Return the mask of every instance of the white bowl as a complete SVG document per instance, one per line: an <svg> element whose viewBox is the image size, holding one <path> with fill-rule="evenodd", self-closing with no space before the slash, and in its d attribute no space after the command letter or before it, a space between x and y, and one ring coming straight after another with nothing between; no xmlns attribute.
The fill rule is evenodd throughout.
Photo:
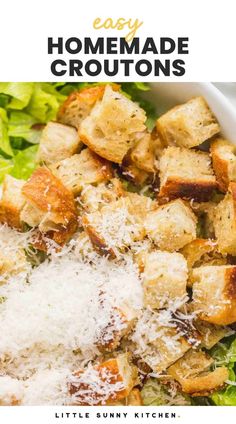
<svg viewBox="0 0 236 424"><path fill-rule="evenodd" d="M175 83L168 82L164 83L150 83L151 89L146 95L154 102L158 114L160 114L172 107L188 100L193 97L200 95L204 97L221 125L221 132L224 137L236 144L236 110L224 95L211 83Z"/></svg>

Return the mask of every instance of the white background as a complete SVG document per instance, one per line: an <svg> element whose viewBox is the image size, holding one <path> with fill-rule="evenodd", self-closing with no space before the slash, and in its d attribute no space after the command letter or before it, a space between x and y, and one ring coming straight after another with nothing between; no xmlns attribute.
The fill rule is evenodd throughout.
<svg viewBox="0 0 236 424"><path fill-rule="evenodd" d="M89 36L93 37L104 36L120 37L126 35L127 31L106 30L94 31L91 25L97 16L104 19L108 17L117 18L122 17L142 20L144 23L137 34L142 38L152 36L156 38L163 36L175 37L182 36L189 36L189 44L190 54L182 56L186 61L186 74L182 77L172 77L172 79L186 81L235 81L236 69L236 62L235 45L236 35L235 12L236 4L235 0L150 0L143 1L137 0L83 0L37 0L9 0L1 2L0 15L1 19L0 32L0 81L42 81L57 80L51 73L50 66L52 56L47 54L47 36L68 38L74 36L80 37ZM109 80L105 75L100 75L96 80ZM130 80L141 80L144 78L131 75ZM144 80L164 80L167 78L148 78ZM58 81L70 78L60 77ZM120 80L127 80L120 75Z"/></svg>

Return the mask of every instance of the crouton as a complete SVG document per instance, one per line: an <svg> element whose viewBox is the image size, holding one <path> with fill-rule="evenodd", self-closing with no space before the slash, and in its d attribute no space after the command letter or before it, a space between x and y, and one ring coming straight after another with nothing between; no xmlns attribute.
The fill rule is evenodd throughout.
<svg viewBox="0 0 236 424"><path fill-rule="evenodd" d="M201 345L203 348L210 349L222 339L231 335L234 333L229 327L223 326L214 325L207 322L206 321L196 320L194 324L201 337Z"/></svg>
<svg viewBox="0 0 236 424"><path fill-rule="evenodd" d="M49 165L52 163L60 161L67 158L80 151L83 145L79 138L76 130L72 127L55 122L49 122L45 127L42 132L40 140L39 147L37 154L37 161Z"/></svg>
<svg viewBox="0 0 236 424"><path fill-rule="evenodd" d="M192 274L193 304L194 309L202 320L213 324L226 325L231 324L236 321L236 266L226 265L221 266L203 266L194 269Z"/></svg>
<svg viewBox="0 0 236 424"><path fill-rule="evenodd" d="M208 239L201 239L197 238L182 248L180 252L184 256L187 261L190 279L188 281L188 286L191 286L192 283L191 276L193 269L202 265L227 265L227 258L222 256L217 250L217 245L215 241Z"/></svg>
<svg viewBox="0 0 236 424"><path fill-rule="evenodd" d="M218 245L219 251L223 254L229 254L235 256L236 254L236 183L232 182L229 185L229 190L222 201L216 206L214 210L213 221L214 230Z"/></svg>
<svg viewBox="0 0 236 424"><path fill-rule="evenodd" d="M120 167L121 173L123 177L127 180L132 182L134 185L139 186L143 186L144 184L148 184L152 179L152 175L141 169L134 163L131 157L131 151L130 149L123 159L122 163Z"/></svg>
<svg viewBox="0 0 236 424"><path fill-rule="evenodd" d="M122 338L128 334L133 326L137 317L136 311L124 306L121 308L113 308L108 317L104 310L104 321L105 325L97 335L97 340L96 344L98 348L102 353L106 352L110 352L114 350L118 347L120 343ZM104 308L103 303L101 300L101 308ZM107 316L107 323L106 321Z"/></svg>
<svg viewBox="0 0 236 424"><path fill-rule="evenodd" d="M82 89L78 91L72 92L69 96L61 106L58 113L57 117L58 121L64 124L73 126L78 129L81 123L90 113L96 102L102 98L105 90L106 85L99 85L97 86L87 87ZM112 84L113 91L117 91L120 87L116 84Z"/></svg>
<svg viewBox="0 0 236 424"><path fill-rule="evenodd" d="M131 150L130 157L132 161L139 169L143 170L148 173L156 173L156 157L155 152L157 145L157 138L154 142L150 133L145 132L143 133L137 133L136 136L137 141L135 145Z"/></svg>
<svg viewBox="0 0 236 424"><path fill-rule="evenodd" d="M219 133L220 129L219 125L203 97L196 97L183 104L176 106L160 117L157 121L156 125L157 131L165 143L170 146L173 145L190 148L201 144L206 140Z"/></svg>
<svg viewBox="0 0 236 424"><path fill-rule="evenodd" d="M0 285L2 284L1 283L6 281L10 276L19 274L27 269L27 262L25 253L23 249L19 249L15 252L14 253L14 257L7 257L3 254L5 253L0 253Z"/></svg>
<svg viewBox="0 0 236 424"><path fill-rule="evenodd" d="M224 192L227 192L230 181L236 182L236 146L228 141L221 138L217 138L211 143L211 147L210 149L212 158L213 168L216 175L217 180L220 190Z"/></svg>
<svg viewBox="0 0 236 424"><path fill-rule="evenodd" d="M76 372L71 377L68 386L72 401L73 404L80 405L104 405L110 402L115 402L125 398L129 395L132 389L137 382L137 368L129 363L129 354L119 354L116 358L112 358L93 366L89 365L85 370Z"/></svg>
<svg viewBox="0 0 236 424"><path fill-rule="evenodd" d="M157 202L153 201L150 197L142 195L137 193L131 192L124 192L124 196L128 198L129 199L136 214L140 216L140 218L145 218L148 212L152 211L153 210L157 207Z"/></svg>
<svg viewBox="0 0 236 424"><path fill-rule="evenodd" d="M155 372L160 373L166 370L169 366L175 362L185 354L191 347L191 346L185 338L180 336L178 338L178 331L174 328L166 327L162 326L164 327L160 327L160 335L153 341L145 352L141 356L142 358Z"/></svg>
<svg viewBox="0 0 236 424"><path fill-rule="evenodd" d="M200 350L190 349L186 354L168 368L167 373L180 383L184 380L190 378L194 377L205 371L210 368L210 366L214 364L214 360L203 351Z"/></svg>
<svg viewBox="0 0 236 424"><path fill-rule="evenodd" d="M117 200L124 195L124 190L122 184L119 179L113 178L107 183L101 183L96 186L90 185L86 185L80 194L79 201L83 208L88 212L94 212L101 209L105 205L109 203L113 202Z"/></svg>
<svg viewBox="0 0 236 424"><path fill-rule="evenodd" d="M40 231L44 233L52 232L51 237L54 240L59 244L63 244L75 231L77 227L77 218L75 205L73 195L47 168L41 167L34 171L34 172L30 178L24 185L22 189L22 193L26 200L26 204L22 210L21 215L21 220L25 222L29 225L38 226Z"/></svg>
<svg viewBox="0 0 236 424"><path fill-rule="evenodd" d="M107 181L112 178L112 170L111 166L108 162L103 159L99 157L89 149L85 148L87 149L82 150L80 154L73 155L73 156L50 166L50 169L55 176L61 180L64 186L71 191L76 195L81 192L84 186L88 184L96 184Z"/></svg>
<svg viewBox="0 0 236 424"><path fill-rule="evenodd" d="M7 223L11 227L18 228L16 229L21 229L22 225L21 224L20 214L23 207L25 203L25 200L23 196L21 191L23 186L26 182L23 180L17 179L9 175L6 175L3 182L2 191L2 197L0 203L0 222Z"/></svg>
<svg viewBox="0 0 236 424"><path fill-rule="evenodd" d="M81 139L89 148L102 157L116 163L121 163L125 155L135 142L133 136L137 132L142 132L145 128L144 123L146 119L145 112L135 103L120 93L113 91L110 86L106 86L103 98L100 102L98 102L89 115L81 124L79 130L79 135Z"/></svg>
<svg viewBox="0 0 236 424"><path fill-rule="evenodd" d="M144 222L144 226L149 237L161 250L174 251L180 249L196 238L196 224L197 220L192 211L182 200L179 199L158 207L157 209L148 213Z"/></svg>
<svg viewBox="0 0 236 424"><path fill-rule="evenodd" d="M187 294L186 289L188 273L187 270L187 263L183 256L179 253L172 253L160 251L157 251L147 254L144 263L143 285L144 293L144 304L147 308L149 306L152 308L160 308L167 307L177 298L184 298Z"/></svg>
<svg viewBox="0 0 236 424"><path fill-rule="evenodd" d="M193 199L197 201L207 201L210 197L217 186L217 183L211 165L211 160L208 153L177 147L169 147L163 151L159 164L160 170L160 188L159 197L165 199L169 200L180 197L182 198Z"/></svg>
<svg viewBox="0 0 236 424"><path fill-rule="evenodd" d="M123 251L135 241L144 239L145 233L142 220L139 215L134 209L131 202L128 198L121 198L105 206L99 211L82 215L82 225L89 236L95 248L100 254L109 256L113 258L119 255L119 251Z"/></svg>
<svg viewBox="0 0 236 424"><path fill-rule="evenodd" d="M228 371L226 367L217 368L211 372L206 370L214 363L213 359L209 357L202 351L198 351L190 350L180 359L173 365L168 368L168 373L177 381L181 384L182 391L196 396L196 395L200 396L202 392L205 394L217 389L222 386L228 377Z"/></svg>

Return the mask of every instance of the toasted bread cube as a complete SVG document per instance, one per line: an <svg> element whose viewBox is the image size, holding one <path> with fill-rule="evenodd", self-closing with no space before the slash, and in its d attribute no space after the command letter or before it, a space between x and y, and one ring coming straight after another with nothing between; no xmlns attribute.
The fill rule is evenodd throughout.
<svg viewBox="0 0 236 424"><path fill-rule="evenodd" d="M203 97L196 97L183 104L176 106L160 117L157 121L156 125L157 131L167 145L177 145L177 146L190 148L199 145L216 134L219 133L220 129L219 125Z"/></svg>
<svg viewBox="0 0 236 424"><path fill-rule="evenodd" d="M198 312L200 319L214 324L225 325L231 324L236 321L236 266L226 265L221 266L204 266L194 269L192 274L193 304L194 309Z"/></svg>
<svg viewBox="0 0 236 424"><path fill-rule="evenodd" d="M192 327L190 330L187 320L183 321L178 329L177 324L178 320L180 325L180 318L176 321L172 318L172 314L165 310L156 311L148 309L144 309L143 313L139 318L132 334L131 339L134 344L134 353L139 357L154 371L158 373L161 373L185 354L192 346L193 340Z"/></svg>
<svg viewBox="0 0 236 424"><path fill-rule="evenodd" d="M97 345L98 349L102 352L110 352L116 349L120 345L121 339L129 333L133 326L137 317L137 312L124 306L121 308L116 307L111 310L106 323L105 317L107 316L104 312L104 326L101 330L97 337Z"/></svg>
<svg viewBox="0 0 236 424"><path fill-rule="evenodd" d="M14 253L14 257L7 257L2 253L0 253L0 284L1 286L1 282L5 282L10 276L19 274L27 269L27 262L25 253L23 249L19 249L15 252Z"/></svg>
<svg viewBox="0 0 236 424"><path fill-rule="evenodd" d="M105 182L112 178L112 169L109 163L103 159L99 157L89 149L85 148L87 149L82 150L80 154L76 154L64 160L54 164L50 166L51 171L55 176L61 180L65 187L66 187L76 195L80 193L84 186L88 184L98 184L102 182Z"/></svg>
<svg viewBox="0 0 236 424"><path fill-rule="evenodd" d="M224 192L227 192L230 181L236 182L236 146L228 141L221 138L216 138L211 144L211 152L213 167L217 180L220 190Z"/></svg>
<svg viewBox="0 0 236 424"><path fill-rule="evenodd" d="M157 209L148 213L144 225L148 236L161 250L174 251L178 250L196 238L196 224L197 220L189 206L185 204L182 200L179 199L158 207Z"/></svg>
<svg viewBox="0 0 236 424"><path fill-rule="evenodd" d="M104 206L109 203L113 202L117 200L124 195L124 192L122 184L119 179L113 178L110 182L106 183L101 183L96 186L90 185L86 185L80 194L79 201L83 208L88 212L94 212L100 210Z"/></svg>
<svg viewBox="0 0 236 424"><path fill-rule="evenodd" d="M132 149L130 155L131 159L136 166L140 169L145 171L148 173L155 173L157 169L156 166L157 165L156 154L157 145L159 145L162 143L157 139L153 139L150 133L145 132L143 133L137 133L136 135L137 141L135 145Z"/></svg>
<svg viewBox="0 0 236 424"><path fill-rule="evenodd" d="M209 395L212 391L220 389L224 384L229 377L229 370L225 367L220 367L208 373L203 373L198 376L191 378L184 379L181 383L183 393L184 392L190 394L193 396L205 396Z"/></svg>
<svg viewBox="0 0 236 424"><path fill-rule="evenodd" d="M163 153L160 159L159 165L160 167L160 188L159 197L169 200L180 197L200 201L207 201L217 186L216 178L213 174L213 170L211 166L211 160L208 153L177 147L168 147Z"/></svg>
<svg viewBox="0 0 236 424"><path fill-rule="evenodd" d="M21 191L23 186L26 182L23 180L17 179L7 174L3 182L2 193L2 197L0 203L0 222L7 223L10 227L14 227L21 230L21 223L20 214L25 202L24 196L23 196Z"/></svg>
<svg viewBox="0 0 236 424"><path fill-rule="evenodd" d="M168 372L174 379L180 383L182 388L183 392L191 394L200 396L201 393L205 394L222 386L227 379L229 375L227 367L216 368L213 372L206 372L209 367L214 363L213 359L209 357L202 351L198 351L190 350L180 359L173 365L168 368Z"/></svg>
<svg viewBox="0 0 236 424"><path fill-rule="evenodd" d="M232 331L229 327L223 326L214 325L204 321L199 320L195 320L194 324L201 337L201 346L207 349L210 349L222 339L231 335L234 334L233 329Z"/></svg>
<svg viewBox="0 0 236 424"><path fill-rule="evenodd" d="M150 197L140 194L132 192L124 192L125 197L127 197L131 203L134 210L136 214L137 214L142 218L144 219L146 217L147 213L157 208L157 202L152 200Z"/></svg>
<svg viewBox="0 0 236 424"><path fill-rule="evenodd" d="M209 239L202 239L198 238L185 245L181 250L181 252L187 261L187 263L189 270L198 265L199 261L201 265L201 258L206 254L213 252L216 246L216 243Z"/></svg>
<svg viewBox="0 0 236 424"><path fill-rule="evenodd" d="M74 373L69 382L69 390L73 403L77 405L103 405L121 400L127 397L130 393L135 384L137 384L137 368L130 364L128 354L120 354L115 358L107 359L109 360L93 366L88 366L85 370Z"/></svg>
<svg viewBox="0 0 236 424"><path fill-rule="evenodd" d="M97 86L89 87L79 90L81 91L72 92L61 106L57 115L58 121L64 124L73 126L78 129L81 123L90 113L96 102L102 98L105 90L105 85L99 85Z"/></svg>
<svg viewBox="0 0 236 424"><path fill-rule="evenodd" d="M134 208L130 200L126 197L124 197L103 207L100 211L86 214L82 217L82 222L84 229L89 236L95 248L100 254L109 256L113 258L119 256L119 251L123 251L135 241L142 240L145 236L145 232L142 219L138 213Z"/></svg>
<svg viewBox="0 0 236 424"><path fill-rule="evenodd" d="M117 163L121 163L125 155L134 144L134 133L145 130L144 122L146 121L146 116L144 111L135 103L120 93L116 92L107 84L102 100L98 102L89 115L81 124L79 130L79 135L81 139L89 148L102 157L109 160Z"/></svg>
<svg viewBox="0 0 236 424"><path fill-rule="evenodd" d="M142 169L139 168L134 162L131 157L131 151L130 149L123 159L121 167L120 166L122 176L127 180L132 182L134 185L139 186L144 186L142 185L147 184L151 181L152 177L152 174L148 173Z"/></svg>
<svg viewBox="0 0 236 424"><path fill-rule="evenodd" d="M144 303L145 307L158 308L168 307L176 298L184 298L187 294L186 289L188 273L186 260L184 258L180 253L172 253L160 251L157 251L147 254L144 263L143 285L144 293Z"/></svg>
<svg viewBox="0 0 236 424"><path fill-rule="evenodd" d="M193 269L202 265L223 265L227 264L227 258L222 256L217 250L217 243L210 239L198 239L200 238L194 240L185 246L181 250L181 252L186 259L188 264L189 276L191 276ZM192 282L191 277L188 281L188 286L191 286Z"/></svg>
<svg viewBox="0 0 236 424"><path fill-rule="evenodd" d="M42 133L37 154L37 161L49 165L67 158L80 151L83 145L79 138L78 134L75 128L55 122L49 122L45 127L42 132Z"/></svg>
<svg viewBox="0 0 236 424"><path fill-rule="evenodd" d="M185 355L168 368L167 372L177 381L181 384L183 380L194 377L205 371L210 368L210 366L214 364L214 360L203 351L200 350L190 349Z"/></svg>
<svg viewBox="0 0 236 424"><path fill-rule="evenodd" d="M229 190L222 201L215 207L213 217L213 223L215 234L217 240L218 246L219 251L223 254L229 254L235 256L236 254L236 183L233 182L229 184Z"/></svg>
<svg viewBox="0 0 236 424"><path fill-rule="evenodd" d="M28 181L24 185L22 189L22 193L26 200L26 204L21 213L21 220L25 222L29 225L38 226L41 232L52 232L51 238L59 244L63 244L75 231L77 227L77 218L75 205L73 195L47 168L41 167L36 169Z"/></svg>

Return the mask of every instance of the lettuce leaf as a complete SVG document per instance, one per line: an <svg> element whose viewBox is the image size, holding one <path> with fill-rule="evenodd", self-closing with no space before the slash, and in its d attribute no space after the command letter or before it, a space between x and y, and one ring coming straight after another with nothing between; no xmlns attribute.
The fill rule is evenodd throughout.
<svg viewBox="0 0 236 424"><path fill-rule="evenodd" d="M12 160L4 158L5 157L0 156L0 182L1 184L3 180L5 175L10 173L13 167L13 163Z"/></svg>
<svg viewBox="0 0 236 424"><path fill-rule="evenodd" d="M0 151L8 156L13 156L13 152L11 147L10 142L8 131L8 119L6 111L2 108L0 108Z"/></svg>
<svg viewBox="0 0 236 424"><path fill-rule="evenodd" d="M31 97L34 87L35 83L29 82L31 83L21 82L4 82L0 83L0 93L8 96L11 98L8 104L7 103L7 108L12 109L20 109L20 110L27 106Z"/></svg>
<svg viewBox="0 0 236 424"><path fill-rule="evenodd" d="M236 339L234 335L234 338L231 337L223 343L219 343L211 349L210 354L215 360L216 365L223 366L227 366L229 373L229 379L227 383L227 387L214 393L210 397L215 405L226 406L236 406L236 374L235 376L236 368L235 369L236 361Z"/></svg>
<svg viewBox="0 0 236 424"><path fill-rule="evenodd" d="M15 155L13 163L13 167L10 172L10 174L16 178L20 179L24 179L27 180L30 176L34 170L36 166L36 154L38 149L38 145L34 145L34 146L29 147L21 151L20 151Z"/></svg>
<svg viewBox="0 0 236 424"><path fill-rule="evenodd" d="M48 83L36 83L29 103L26 110L29 115L36 119L38 123L46 123L47 121L54 120L56 116L58 109L61 103L65 100L66 96L62 95L52 84Z"/></svg>
<svg viewBox="0 0 236 424"><path fill-rule="evenodd" d="M141 392L142 399L145 406L152 406L167 405L171 406L176 405L190 405L191 403L190 398L177 391L173 390L166 385L162 384L157 380L151 377L145 384Z"/></svg>
<svg viewBox="0 0 236 424"><path fill-rule="evenodd" d="M36 119L30 115L24 112L20 111L14 111L10 113L10 117L8 123L8 133L9 137L20 138L25 140L33 144L39 143L40 136L42 132L31 127L37 123Z"/></svg>

